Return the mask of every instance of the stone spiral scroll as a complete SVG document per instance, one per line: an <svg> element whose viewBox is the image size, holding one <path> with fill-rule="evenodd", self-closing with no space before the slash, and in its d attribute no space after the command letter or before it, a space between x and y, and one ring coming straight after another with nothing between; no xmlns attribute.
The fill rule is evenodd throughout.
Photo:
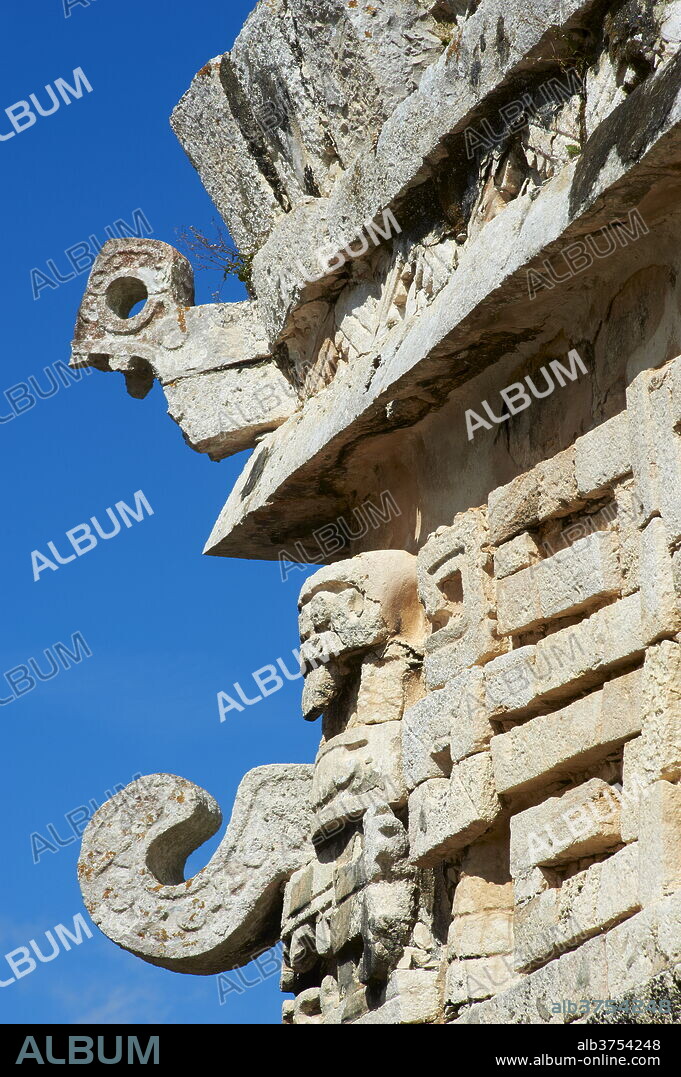
<svg viewBox="0 0 681 1077"><path fill-rule="evenodd" d="M312 859L310 791L313 767L306 765L271 765L249 771L239 786L230 823L222 842L207 866L185 882L183 870L187 857L218 830L222 819L219 806L208 793L185 779L170 774L152 774L130 784L98 810L84 833L78 873L85 906L102 932L121 947L151 963L178 972L209 975L244 965L279 938L283 886L292 873Z"/></svg>

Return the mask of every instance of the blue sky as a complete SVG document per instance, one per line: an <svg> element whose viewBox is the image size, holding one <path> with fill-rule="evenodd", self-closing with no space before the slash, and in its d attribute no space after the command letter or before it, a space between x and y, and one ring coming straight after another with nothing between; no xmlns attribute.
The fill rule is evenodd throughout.
<svg viewBox="0 0 681 1077"><path fill-rule="evenodd" d="M4 505L0 695L11 699L4 673L34 657L46 668L45 649L80 632L93 654L0 708L3 731L3 805L5 862L0 917L0 980L11 975L3 955L36 939L60 922L68 925L83 908L76 877L78 842L31 860L31 833L47 835L50 822L64 841L69 832L65 814L140 773L173 772L202 785L218 799L227 818L239 780L254 765L313 760L320 731L300 718L301 682L287 683L278 693L220 724L216 696L237 682L252 687L251 673L281 657L289 660L297 643L296 600L304 575L295 571L283 583L277 563L206 558L200 551L244 461L243 455L217 464L189 450L169 416L158 386L143 402L127 397L122 376L95 372L29 408L20 388L9 395L21 413L0 424ZM46 270L48 259L67 277L65 250L141 208L156 238L175 243L177 227L192 225L207 231L217 213L169 126L168 117L195 73L209 58L228 50L253 4L250 0L197 0L190 7L161 0L93 0L65 17L62 0L10 6L4 15L4 59L0 72L0 135L13 130L3 110L34 93L47 105L45 86L81 67L93 90L1 143L5 324L0 385L0 418L13 415L6 392L32 375L46 388L45 368L68 358L75 317L88 273L32 297L31 269ZM230 995L221 1007L215 978L181 976L148 965L117 948L94 929L94 936L0 991L0 1021L23 1022L279 1023L282 1001L277 978ZM30 554L51 542L65 552L65 532L123 500L131 504L141 489L155 513L83 556L34 582ZM197 302L209 302L219 277L197 273ZM192 856L190 870L200 869L220 837ZM223 289L225 302L245 297L238 280Z"/></svg>

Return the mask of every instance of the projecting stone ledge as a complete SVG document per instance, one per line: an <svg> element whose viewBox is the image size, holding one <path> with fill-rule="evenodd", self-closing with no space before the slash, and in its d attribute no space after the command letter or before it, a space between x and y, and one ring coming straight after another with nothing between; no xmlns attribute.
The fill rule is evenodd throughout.
<svg viewBox="0 0 681 1077"><path fill-rule="evenodd" d="M94 265L78 315L70 365L123 372L130 395L144 398L157 378L163 388L172 418L177 422L190 446L216 460L254 446L262 435L272 431L290 415L296 403L295 391L274 361L254 302L194 306L193 270L187 260L171 246L155 240L113 239L104 245Z"/></svg>
<svg viewBox="0 0 681 1077"><path fill-rule="evenodd" d="M410 215L409 200L423 191L441 205L454 231L467 230L463 211L470 157L466 131L479 141L482 121L498 126L500 109L517 109L519 97L569 68L594 15L595 0L541 0L540 4L488 0L467 8L473 13L450 24L450 44L438 54L429 53L431 62L415 90L386 112L388 117L373 140L371 123L360 116L361 150L343 171L329 170L333 181L320 192L325 197L292 199L290 211L274 216L269 234L253 259L253 279L268 329L274 339L284 332L298 306L332 292L337 273L333 268L320 275L320 252L329 252L331 265L342 268L347 259L341 253L359 240L371 223L385 221L385 211L393 211L400 220Z"/></svg>
<svg viewBox="0 0 681 1077"><path fill-rule="evenodd" d="M417 87L424 70L443 52L462 4L439 4L424 0L383 0L376 5L335 0L266 0L250 14L230 53L212 59L200 70L173 113L171 124L241 250L251 254L261 246L275 223L296 204L327 193L337 177L373 139L397 104Z"/></svg>
<svg viewBox="0 0 681 1077"><path fill-rule="evenodd" d="M678 86L681 61L678 57L626 98L597 129L579 158L538 191L517 197L468 244L450 281L430 304L394 330L378 349L340 366L332 383L305 403L305 407L261 443L239 478L206 544L206 554L267 559L280 556L282 548L296 541L314 546L314 530L353 506L348 491L359 482L356 472L344 470L353 448L361 441L366 474L384 458L380 440L371 438L413 425L443 404L454 390L526 342L540 337L575 296L586 295L603 273L598 264L528 301L528 270L539 272L569 244L637 210L649 231L669 216L677 204L678 157L681 152L681 93ZM618 255L614 253L608 265L614 278Z"/></svg>
<svg viewBox="0 0 681 1077"><path fill-rule="evenodd" d="M309 0L274 1L256 7L230 53L212 59L199 72L173 113L172 126L238 243L253 259L253 282L271 339L288 335L297 307L319 297L332 295L345 249L360 238L369 223L383 221L386 211L409 212L403 202L426 185L459 231L462 227L467 149L465 132L498 117L499 107L517 109L517 97L569 68L598 15L595 0L545 0L529 4L496 0L479 3L382 0L381 5L348 5L339 0ZM320 253L328 250L333 268L325 270Z"/></svg>

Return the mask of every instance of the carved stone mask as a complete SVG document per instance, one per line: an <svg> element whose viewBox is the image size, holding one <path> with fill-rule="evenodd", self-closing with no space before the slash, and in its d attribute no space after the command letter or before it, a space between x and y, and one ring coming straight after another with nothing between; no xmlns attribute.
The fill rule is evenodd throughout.
<svg viewBox="0 0 681 1077"><path fill-rule="evenodd" d="M301 668L305 676L303 711L306 720L315 720L337 698L352 667L364 655L398 637L416 648L422 641L424 630L424 616L416 592L416 558L404 551L375 551L323 568L308 580L300 595Z"/></svg>

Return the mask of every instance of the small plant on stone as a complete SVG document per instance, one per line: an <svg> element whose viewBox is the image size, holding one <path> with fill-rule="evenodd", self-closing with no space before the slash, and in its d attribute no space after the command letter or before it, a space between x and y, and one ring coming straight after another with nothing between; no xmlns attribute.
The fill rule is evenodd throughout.
<svg viewBox="0 0 681 1077"><path fill-rule="evenodd" d="M223 285L230 276L234 276L245 285L250 297L255 295L252 280L252 255L244 255L232 243L228 233L222 225L213 220L213 236L208 236L194 226L188 226L177 230L180 248L197 269L212 271L218 270L223 275L223 283L211 298L220 302Z"/></svg>

